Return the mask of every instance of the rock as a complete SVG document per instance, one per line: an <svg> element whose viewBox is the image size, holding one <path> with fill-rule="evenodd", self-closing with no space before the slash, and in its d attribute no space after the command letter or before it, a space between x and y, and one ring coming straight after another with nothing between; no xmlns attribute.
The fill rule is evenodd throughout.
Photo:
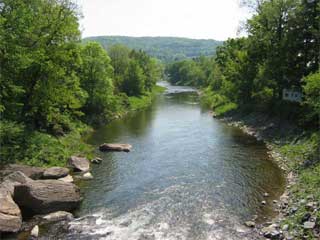
<svg viewBox="0 0 320 240"><path fill-rule="evenodd" d="M71 156L71 158L69 160L69 164L75 171L88 172L90 168L90 164L88 160L87 159L83 157Z"/></svg>
<svg viewBox="0 0 320 240"><path fill-rule="evenodd" d="M91 173L90 172L86 172L88 173L83 174L82 179L86 180L90 180L94 178L93 177Z"/></svg>
<svg viewBox="0 0 320 240"><path fill-rule="evenodd" d="M269 193L266 192L262 195L265 197L269 197Z"/></svg>
<svg viewBox="0 0 320 240"><path fill-rule="evenodd" d="M13 200L9 191L5 188L0 188L0 232L16 232L20 230L22 223L21 211L17 205Z"/></svg>
<svg viewBox="0 0 320 240"><path fill-rule="evenodd" d="M261 233L262 231L263 236L270 239L282 239L282 234L281 232L277 230L276 226L273 224L267 227L263 228L262 227Z"/></svg>
<svg viewBox="0 0 320 240"><path fill-rule="evenodd" d="M289 226L290 225L286 224L282 226L282 231L288 231L289 230Z"/></svg>
<svg viewBox="0 0 320 240"><path fill-rule="evenodd" d="M96 164L100 164L102 161L102 159L98 157L97 157L93 159L92 158L91 163Z"/></svg>
<svg viewBox="0 0 320 240"><path fill-rule="evenodd" d="M313 211L317 206L317 202L308 202L305 207L307 209L305 210Z"/></svg>
<svg viewBox="0 0 320 240"><path fill-rule="evenodd" d="M14 172L20 171L28 177L34 180L40 179L42 177L45 170L44 168L38 167L33 167L25 165L14 164L10 164L6 166L1 172L2 175L8 175Z"/></svg>
<svg viewBox="0 0 320 240"><path fill-rule="evenodd" d="M99 146L99 150L104 152L105 151L117 151L130 152L130 151L132 147L130 144L109 144L105 143Z"/></svg>
<svg viewBox="0 0 320 240"><path fill-rule="evenodd" d="M307 221L308 222L304 222L303 228L306 229L313 229L315 227L316 223L315 222Z"/></svg>
<svg viewBox="0 0 320 240"><path fill-rule="evenodd" d="M266 205L268 203L266 201L262 201L261 203L262 205Z"/></svg>
<svg viewBox="0 0 320 240"><path fill-rule="evenodd" d="M307 200L313 200L314 199L314 195L312 194L307 196Z"/></svg>
<svg viewBox="0 0 320 240"><path fill-rule="evenodd" d="M46 221L45 222L49 223L61 221L71 221L73 218L73 214L72 214L68 212L62 211L59 211L55 212L48 214L44 216L42 216L42 219Z"/></svg>
<svg viewBox="0 0 320 240"><path fill-rule="evenodd" d="M67 177L60 178L57 180L62 181L68 183L73 183L74 181L73 177L70 175L65 176Z"/></svg>
<svg viewBox="0 0 320 240"><path fill-rule="evenodd" d="M246 221L245 224L246 226L251 228L255 227L255 222L251 221Z"/></svg>
<svg viewBox="0 0 320 240"><path fill-rule="evenodd" d="M32 179L27 177L26 175L19 171L18 171L10 174L5 177L4 177L3 181L0 186L1 188L1 186L5 188L10 191L11 196L13 196L14 191L14 187L17 185L26 183L30 181L34 181Z"/></svg>
<svg viewBox="0 0 320 240"><path fill-rule="evenodd" d="M36 227L35 225L31 231L30 235L31 239L37 239L39 235L39 227L37 224Z"/></svg>
<svg viewBox="0 0 320 240"><path fill-rule="evenodd" d="M69 174L69 169L61 167L52 167L47 169L46 169L43 174L43 179L57 179L65 177Z"/></svg>
<svg viewBox="0 0 320 240"><path fill-rule="evenodd" d="M24 207L30 210L34 213L39 214L44 214L56 211L62 210L66 211L70 211L76 208L79 204L81 200L80 191L78 187L71 183L66 183L62 181L56 180L38 180L19 185L15 187L14 194L14 199L19 206Z"/></svg>
<svg viewBox="0 0 320 240"><path fill-rule="evenodd" d="M304 214L301 220L302 224L303 223L309 220L311 216L311 213L308 212Z"/></svg>
<svg viewBox="0 0 320 240"><path fill-rule="evenodd" d="M276 204L279 202L277 200L273 200L273 203Z"/></svg>

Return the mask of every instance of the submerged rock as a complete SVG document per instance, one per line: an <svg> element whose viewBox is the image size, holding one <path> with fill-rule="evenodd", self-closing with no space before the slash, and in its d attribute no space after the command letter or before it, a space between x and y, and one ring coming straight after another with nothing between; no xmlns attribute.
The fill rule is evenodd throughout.
<svg viewBox="0 0 320 240"><path fill-rule="evenodd" d="M69 164L75 171L88 172L90 169L90 164L88 160L89 159L83 158L85 157L71 156L69 160Z"/></svg>
<svg viewBox="0 0 320 240"><path fill-rule="evenodd" d="M92 158L91 163L96 164L100 164L102 161L102 159L98 157L97 157L93 159Z"/></svg>
<svg viewBox="0 0 320 240"><path fill-rule="evenodd" d="M99 146L99 148L100 151L117 151L130 152L130 151L132 147L130 144L109 144L105 143Z"/></svg>
<svg viewBox="0 0 320 240"><path fill-rule="evenodd" d="M32 211L33 213L42 214L48 213L61 210L68 211L75 209L79 204L81 200L79 188L73 184L64 182L57 180L40 180L36 181L30 182L16 186L14 192L14 199L19 206L24 207Z"/></svg>
<svg viewBox="0 0 320 240"><path fill-rule="evenodd" d="M47 169L46 169L43 174L43 179L57 179L65 177L69 174L69 169L61 167L52 167Z"/></svg>
<svg viewBox="0 0 320 240"><path fill-rule="evenodd" d="M17 205L13 200L9 191L5 188L0 188L0 232L16 232L20 230L22 223L21 211Z"/></svg>

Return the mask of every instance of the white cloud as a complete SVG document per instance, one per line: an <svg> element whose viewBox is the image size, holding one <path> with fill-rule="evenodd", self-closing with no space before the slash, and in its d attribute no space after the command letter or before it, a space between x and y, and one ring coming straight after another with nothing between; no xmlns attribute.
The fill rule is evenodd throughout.
<svg viewBox="0 0 320 240"><path fill-rule="evenodd" d="M81 22L84 37L88 36L111 35L142 36L175 36L195 38L208 38L220 40L224 40L230 37L236 37L236 34L239 22L250 15L244 9L240 9L237 0L79 0L84 17Z"/></svg>

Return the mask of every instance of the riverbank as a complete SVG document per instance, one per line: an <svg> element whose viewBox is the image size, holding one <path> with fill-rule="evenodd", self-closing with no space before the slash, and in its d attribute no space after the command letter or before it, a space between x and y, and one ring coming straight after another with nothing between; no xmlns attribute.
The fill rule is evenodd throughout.
<svg viewBox="0 0 320 240"><path fill-rule="evenodd" d="M80 121L69 122L70 126L69 132L56 136L45 132L29 130L28 132L22 131L13 126L12 128L0 129L2 131L9 131L14 133L15 139L19 139L19 142L15 141L9 146L2 146L1 151L5 151L4 155L10 155L10 159L2 159L1 163L5 165L11 163L15 163L24 164L32 166L45 167L57 166L64 167L67 163L68 158L72 155L78 155L85 156L91 160L94 156L94 148L85 142L86 138L97 126L90 125ZM121 118L131 112L140 110L146 108L151 104L154 97L165 90L165 88L160 86L155 86L151 92L137 97L128 97L128 104L114 114L110 121Z"/></svg>
<svg viewBox="0 0 320 240"><path fill-rule="evenodd" d="M319 147L319 141L320 135L318 131L306 131L293 124L288 121L258 113L245 114L232 112L232 114L219 114L219 116L213 115L223 121L230 125L238 127L246 133L255 137L265 142L273 159L277 162L286 175L287 182L287 186L285 191L279 200L267 199L273 201L274 209L278 212L278 216L270 222L256 226L256 231L268 238L277 239L319 239L320 235L320 192L319 188L320 178Z"/></svg>
<svg viewBox="0 0 320 240"><path fill-rule="evenodd" d="M36 227L39 234L39 226L42 230L50 225L62 226L67 221L73 220L72 214L64 211L72 211L78 206L81 200L79 187L82 181L91 180L93 177L90 171L90 158L92 164L97 163L101 163L102 159L93 157L95 149L89 144L83 136L89 134L93 131L93 127L82 123L74 124L74 129L68 134L64 136L55 137L42 133L37 133L39 136L37 143L32 149L26 149L27 153L29 152L33 153L34 158L27 159L23 158L21 161L13 162L19 164L5 164L0 169L0 201L2 204L0 211L0 238L2 237L1 231L18 232L18 235L3 235L9 237L18 237L24 239L29 239L30 231ZM154 97L166 89L160 86L155 86L152 92L139 97L129 97L129 104L124 112L115 116L115 118L123 117L130 112L137 111L147 107L152 103ZM8 204L13 207L15 211L7 212L6 207ZM44 201L45 205L34 204L38 201ZM2 220L8 218L7 223ZM69 193L63 196L68 189ZM83 158L77 156L87 156ZM1 213L14 215L4 215ZM38 191L42 193L38 195Z"/></svg>

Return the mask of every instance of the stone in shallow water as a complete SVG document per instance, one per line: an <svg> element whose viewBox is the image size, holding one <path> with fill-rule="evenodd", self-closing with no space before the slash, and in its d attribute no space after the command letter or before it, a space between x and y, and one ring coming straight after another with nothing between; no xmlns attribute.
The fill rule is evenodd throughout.
<svg viewBox="0 0 320 240"><path fill-rule="evenodd" d="M68 211L75 209L79 204L81 200L80 193L80 189L75 185L71 183L67 183L57 180L38 180L16 186L14 192L14 199L19 206L28 208L36 214L44 214L52 212L61 210Z"/></svg>
<svg viewBox="0 0 320 240"><path fill-rule="evenodd" d="M31 231L30 236L30 237L34 239L38 238L39 234L39 227L37 224L36 227L35 225Z"/></svg>
<svg viewBox="0 0 320 240"><path fill-rule="evenodd" d="M69 183L73 183L74 181L73 177L70 175L65 176L67 177L60 178L57 180Z"/></svg>
<svg viewBox="0 0 320 240"><path fill-rule="evenodd" d="M99 146L99 148L100 151L117 151L130 152L130 151L132 147L130 144L111 144L105 143Z"/></svg>
<svg viewBox="0 0 320 240"><path fill-rule="evenodd" d="M75 171L88 172L90 168L90 164L88 160L86 158L82 157L75 156L71 156L69 160L69 164Z"/></svg>
<svg viewBox="0 0 320 240"><path fill-rule="evenodd" d="M56 211L58 212L54 212L46 215L41 218L45 220L48 222L55 222L59 221L72 220L73 218L73 217L72 213L71 213L64 211Z"/></svg>

